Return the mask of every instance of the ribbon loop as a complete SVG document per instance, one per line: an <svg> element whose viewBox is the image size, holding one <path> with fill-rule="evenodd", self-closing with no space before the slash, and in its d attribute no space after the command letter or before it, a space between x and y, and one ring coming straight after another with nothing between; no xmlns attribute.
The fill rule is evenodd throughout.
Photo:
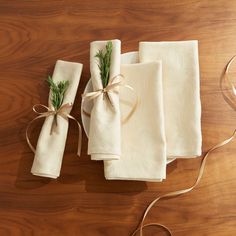
<svg viewBox="0 0 236 236"><path fill-rule="evenodd" d="M67 109L71 109L73 105L72 103L67 103L63 105L57 110L56 110L53 108L48 107L42 104L36 104L33 106L33 110L38 116L31 120L26 129L26 139L29 146L33 153L37 152L36 151L35 147L31 144L28 133L28 131L33 122L37 120L38 119L45 117L49 117L49 116L53 115L54 117L50 133L50 135L53 131L55 126L57 126L57 116L61 116L63 118L67 120L70 119L74 120L77 124L79 133L78 143L77 154L79 157L81 153L82 139L82 129L80 124L76 119L76 118L69 114L67 110ZM46 111L42 112L36 109L40 107L46 109Z"/></svg>
<svg viewBox="0 0 236 236"><path fill-rule="evenodd" d="M114 93L113 89L121 85L121 79L125 78L124 77L124 76L120 74L116 76L109 80L108 84L105 88L99 89L95 91L87 93L82 94L82 99L91 100L96 98L101 95L110 92L108 91L113 91ZM113 82L118 78L119 78L118 82Z"/></svg>
<svg viewBox="0 0 236 236"><path fill-rule="evenodd" d="M35 104L32 109L36 114L41 114L39 115L44 114L45 114L45 111L39 111L37 110L39 107L47 110L46 111L46 112L50 112L54 111L52 110L48 107L42 104Z"/></svg>

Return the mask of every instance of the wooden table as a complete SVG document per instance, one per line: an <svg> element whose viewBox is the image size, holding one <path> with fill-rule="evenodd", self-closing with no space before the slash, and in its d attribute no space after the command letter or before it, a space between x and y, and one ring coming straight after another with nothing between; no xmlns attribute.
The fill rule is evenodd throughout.
<svg viewBox="0 0 236 236"><path fill-rule="evenodd" d="M84 134L82 154L81 158L76 157L76 147L77 133L75 124L71 123L61 174L57 180L53 180L32 176L30 170L33 160L33 155L26 143L25 130L29 121L35 117L31 109L34 104L39 103L47 104L48 90L45 80L48 74L52 74L56 60L61 59L83 63L84 67L75 105L72 114L80 119L81 94L89 77L89 43L94 40L117 38L122 39L122 52L137 50L139 41L184 40L195 39L199 40L199 47L201 75L202 125L204 152L213 145L227 138L235 128L236 112L225 103L219 88L219 77L226 63L236 52L236 1L224 1L220 0L210 1L185 0L177 1L86 1L69 0L43 1L0 1L0 102L0 235L35 235L124 236L128 236L136 227L146 206L159 194L191 186L195 179L201 159L179 160L168 166L168 179L162 183L152 183L129 181L105 181L103 173L103 163L93 161L86 155L87 141ZM236 235L236 208L235 204L236 186L236 157L236 146L234 141L209 157L201 184L193 191L180 197L159 202L150 213L146 222L158 221L170 227L174 236L194 235L221 236ZM42 122L38 122L34 127L31 135L34 142L36 142ZM165 235L155 228L145 229L145 236Z"/></svg>

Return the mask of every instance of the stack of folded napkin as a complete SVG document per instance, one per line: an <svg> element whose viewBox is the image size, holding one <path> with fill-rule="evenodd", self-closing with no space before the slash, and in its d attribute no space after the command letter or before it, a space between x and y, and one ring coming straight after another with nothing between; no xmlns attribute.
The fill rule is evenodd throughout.
<svg viewBox="0 0 236 236"><path fill-rule="evenodd" d="M164 105L165 127L167 142L167 157L177 157L181 158L199 156L201 155L201 145L202 141L201 136L201 113L199 72L198 49L198 41L181 41L179 42L141 42L139 46L139 54L140 62L148 62L158 60L162 60L163 70L163 93Z"/></svg>
<svg viewBox="0 0 236 236"><path fill-rule="evenodd" d="M130 107L126 105L122 105L122 101L130 104L134 98L133 94L119 86L114 90L109 91L109 96L111 96L113 103L112 108L104 97L105 93L95 98L90 118L89 141L88 154L91 154L93 160L104 160L104 170L106 179L134 180L149 181L161 181L166 178L166 167L168 159L196 157L201 155L201 114L200 91L199 65L198 58L198 41L162 42L140 42L138 55L139 59L138 63L130 64L120 64L120 40L112 40L113 48L111 59L111 63L110 78L114 77L121 73L124 78L124 83L134 90L139 101L138 105L128 120L124 123L121 122L123 116L129 112ZM91 43L90 63L91 73L91 78L94 92L102 88L100 76L96 60L94 56L97 50L103 50L108 41L96 41Z"/></svg>
<svg viewBox="0 0 236 236"><path fill-rule="evenodd" d="M122 140L121 151L122 151L120 160L114 161L104 161L105 171L105 177L108 179L141 180L152 181L160 181L165 178L166 156L166 143L164 121L162 87L162 64L159 60L154 62L121 65L121 73L125 78L125 82L134 89L139 99L139 103L135 111L130 119L122 125ZM125 90L121 88L120 95L121 99L132 102L133 94L129 93ZM127 113L129 109L128 105L123 107L122 113Z"/></svg>

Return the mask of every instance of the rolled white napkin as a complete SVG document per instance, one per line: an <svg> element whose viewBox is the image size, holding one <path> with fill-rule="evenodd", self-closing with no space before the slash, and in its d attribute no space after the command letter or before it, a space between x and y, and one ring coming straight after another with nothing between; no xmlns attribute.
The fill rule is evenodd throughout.
<svg viewBox="0 0 236 236"><path fill-rule="evenodd" d="M139 52L140 62L148 62L158 60L162 60L163 70L163 91L164 101L165 123L165 128L167 143L167 154L168 158L175 157L181 157L179 158L200 156L201 154L202 139L201 132L201 114L200 91L199 65L198 54L198 41L181 41L177 42L140 42L139 47Z"/></svg>
<svg viewBox="0 0 236 236"><path fill-rule="evenodd" d="M52 178L57 178L60 174L62 160L64 152L68 129L68 120L65 119L58 115L57 118L57 125L52 133L50 134L51 129L53 122L54 117L50 116L46 117L45 121L42 127L38 140L33 164L31 172L34 175ZM82 64L78 63L69 62L58 60L55 67L52 79L56 83L60 81L67 80L69 81L69 85L65 93L63 103L62 105L69 103L74 103L74 101L79 83L82 70ZM52 106L49 95L49 99L48 103L50 108L52 108ZM68 109L68 114L70 113L71 109L72 108Z"/></svg>
<svg viewBox="0 0 236 236"><path fill-rule="evenodd" d="M161 62L152 62L148 63L142 63L121 65L121 72L125 78L125 82L133 88L139 99L139 103L135 111L129 120L121 126L122 136L122 152L120 160L110 161L104 161L104 166L105 178L111 180L129 180L152 181L160 181L166 177L166 146L164 120L162 88L162 69ZM121 88L120 93L122 117L130 111L130 106L125 104L127 103L132 105L134 100L134 95L130 92Z"/></svg>
<svg viewBox="0 0 236 236"><path fill-rule="evenodd" d="M120 158L121 150L120 112L119 101L119 94L110 90L109 95L113 103L112 107L110 103L105 94L101 94L101 95L94 99L94 104L93 108L91 112L90 127L88 145L88 153L91 157L92 160L113 160ZM91 77L93 88L93 92L103 88L100 72L98 67L99 61L95 56L99 50L104 50L106 45L108 41L95 41L91 43L90 50L90 65ZM120 62L121 44L120 40L111 40L113 46L112 49L111 59L110 74L110 80L116 76L120 74Z"/></svg>

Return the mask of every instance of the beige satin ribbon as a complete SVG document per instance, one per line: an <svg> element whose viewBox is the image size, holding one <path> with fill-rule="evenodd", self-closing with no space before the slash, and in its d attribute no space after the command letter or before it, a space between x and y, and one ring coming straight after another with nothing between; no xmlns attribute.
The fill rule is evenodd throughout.
<svg viewBox="0 0 236 236"><path fill-rule="evenodd" d="M227 65L225 71L221 80L221 88L223 97L228 104L236 111L236 89L229 75L229 70L231 65L234 61L236 58L236 56L233 56ZM224 81L227 86L228 84L228 89L227 87L223 87L224 85L223 83Z"/></svg>
<svg viewBox="0 0 236 236"><path fill-rule="evenodd" d="M126 117L122 120L122 123L124 123L128 121L133 114L137 108L138 104L138 98L133 88L130 86L126 84L124 84L123 79L124 81L124 76L121 74L119 74L110 79L108 84L105 88L96 90L96 91L86 93L82 94L82 99L85 100L89 101L95 99L100 96L104 94L107 98L112 107L114 107L114 105L111 98L110 97L109 92L119 93L117 92L119 91L115 90L117 87L121 87L126 88L133 92L134 93L136 98L134 103L130 111ZM91 116L91 114L83 109L82 109L84 114L89 117Z"/></svg>
<svg viewBox="0 0 236 236"><path fill-rule="evenodd" d="M143 228L151 226L154 226L162 228L165 231L171 236L172 234L170 229L164 225L155 222L153 223L144 224L144 222L149 212L152 208L159 200L163 199L176 197L189 192L193 190L199 183L203 175L204 171L204 170L208 156L215 150L221 147L222 147L232 141L236 136L236 128L233 133L229 138L214 146L209 150L207 152L203 157L201 163L196 181L195 182L191 187L184 189L171 192L162 195L158 197L151 202L146 209L139 225L135 231L133 232L131 236L137 235L136 234L139 230L140 232L140 236L143 236ZM235 59L236 55L228 62L228 63L225 70L223 75L225 80L230 86L234 95L236 96L236 89L234 85L230 79L228 75L230 66ZM234 106L236 109L236 100L234 100ZM236 98L235 96L234 99Z"/></svg>
<svg viewBox="0 0 236 236"><path fill-rule="evenodd" d="M42 104L37 104L33 106L33 110L38 116L31 121L30 122L27 126L26 131L26 139L29 146L33 153L34 152L35 154L36 150L31 143L29 139L28 131L33 122L37 120L38 119L51 116L51 115L55 117L54 118L51 128L50 135L54 130L54 129L57 124L57 116L61 116L63 118L67 120L70 119L74 120L77 124L79 132L78 145L77 151L77 155L80 156L81 152L82 140L82 131L81 126L78 121L74 117L67 113L67 109L68 109L72 108L73 104L71 103L67 103L63 105L57 110L53 109L52 109ZM46 109L46 111L42 112L40 112L36 109L39 107Z"/></svg>

